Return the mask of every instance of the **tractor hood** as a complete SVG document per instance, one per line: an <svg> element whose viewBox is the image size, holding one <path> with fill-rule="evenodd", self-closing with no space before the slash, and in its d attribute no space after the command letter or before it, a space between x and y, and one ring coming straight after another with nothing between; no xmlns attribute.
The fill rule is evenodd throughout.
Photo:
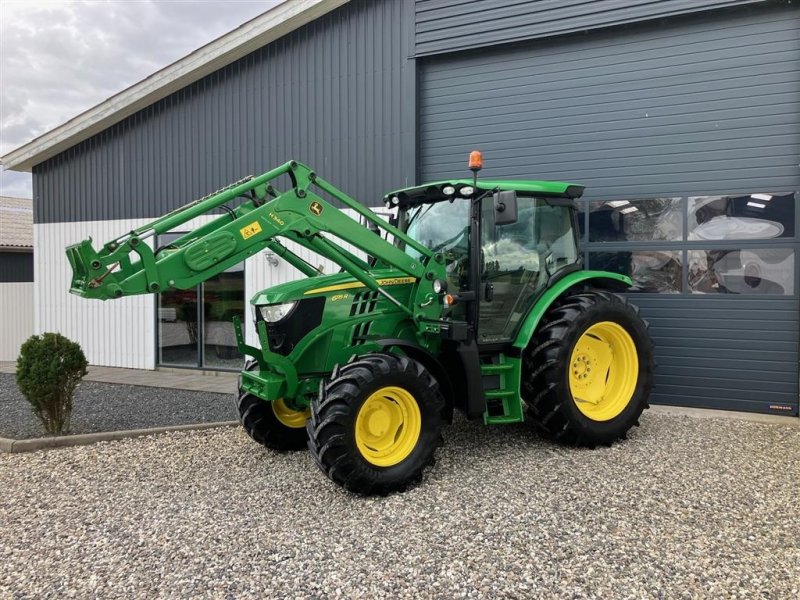
<svg viewBox="0 0 800 600"><path fill-rule="evenodd" d="M345 293L351 290L356 292L360 289L366 289L366 286L347 273L326 274L283 283L261 291L255 294L250 301L252 305L263 305L284 303L307 298ZM410 285L416 282L416 278L408 276L395 269L378 269L369 272L382 287L389 287Z"/></svg>
<svg viewBox="0 0 800 600"><path fill-rule="evenodd" d="M489 191L515 191L522 195L529 195L547 198L547 197L576 199L582 196L585 186L573 183L532 180L478 180L477 187L477 194ZM453 198L453 194L446 195L443 190L447 187L453 187L457 189L456 197L463 187L473 187L473 181L469 179L452 179L454 180L439 181L401 189L390 192L384 196L384 203L390 207L398 205L402 208L412 207L420 204L440 201Z"/></svg>

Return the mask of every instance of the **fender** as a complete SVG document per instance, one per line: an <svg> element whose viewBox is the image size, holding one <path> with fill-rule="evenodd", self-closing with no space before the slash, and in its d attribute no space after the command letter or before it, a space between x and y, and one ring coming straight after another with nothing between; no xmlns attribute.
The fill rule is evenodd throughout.
<svg viewBox="0 0 800 600"><path fill-rule="evenodd" d="M595 280L598 287L620 286L629 287L633 284L629 277L616 273L601 271L584 270L571 273L561 278L540 297L524 320L513 343L513 347L521 353L525 349L535 333L541 319L552 304L570 288L580 283Z"/></svg>
<svg viewBox="0 0 800 600"><path fill-rule="evenodd" d="M417 361L427 368L440 385L440 390L445 399L445 411L442 416L448 422L452 423L453 413L453 387L448 374L438 359L427 350L405 339L382 339L375 342L383 349L397 348L401 350L409 357Z"/></svg>

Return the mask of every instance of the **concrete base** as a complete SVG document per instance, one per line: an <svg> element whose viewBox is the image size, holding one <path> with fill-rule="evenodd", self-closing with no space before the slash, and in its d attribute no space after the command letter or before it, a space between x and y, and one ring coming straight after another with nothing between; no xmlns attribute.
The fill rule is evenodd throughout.
<svg viewBox="0 0 800 600"><path fill-rule="evenodd" d="M757 413L720 410L664 405L652 405L649 410L657 414L681 415L696 418L739 420L762 423L796 426L800 426L800 417L763 414Z"/></svg>
<svg viewBox="0 0 800 600"><path fill-rule="evenodd" d="M97 382L117 384L178 389L229 394L235 394L237 389L238 372L169 368L158 368L157 370L131 369L90 365L84 380ZM17 366L12 362L1 362L0 367L0 373L14 374Z"/></svg>

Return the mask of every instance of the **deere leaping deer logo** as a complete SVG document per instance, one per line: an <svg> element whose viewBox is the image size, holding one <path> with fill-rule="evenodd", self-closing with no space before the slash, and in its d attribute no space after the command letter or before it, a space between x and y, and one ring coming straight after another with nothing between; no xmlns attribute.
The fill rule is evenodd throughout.
<svg viewBox="0 0 800 600"><path fill-rule="evenodd" d="M323 207L319 202L315 201L310 204L309 210L317 216L320 216L323 211Z"/></svg>

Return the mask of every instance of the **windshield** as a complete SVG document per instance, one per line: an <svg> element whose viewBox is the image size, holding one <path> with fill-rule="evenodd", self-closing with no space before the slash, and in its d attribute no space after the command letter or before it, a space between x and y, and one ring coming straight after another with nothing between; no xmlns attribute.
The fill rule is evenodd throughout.
<svg viewBox="0 0 800 600"><path fill-rule="evenodd" d="M461 248L459 254L467 252L469 201L464 199L457 199L453 202L445 201L432 204L423 204L408 211L408 224L406 233L412 238L433 251L447 253ZM405 252L416 259L421 255L415 250L407 246Z"/></svg>

